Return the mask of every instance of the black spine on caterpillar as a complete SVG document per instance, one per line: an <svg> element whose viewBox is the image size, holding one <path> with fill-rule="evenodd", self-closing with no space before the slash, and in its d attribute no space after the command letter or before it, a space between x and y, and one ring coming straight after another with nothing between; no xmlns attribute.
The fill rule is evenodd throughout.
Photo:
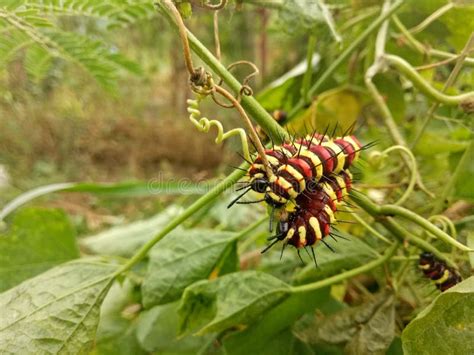
<svg viewBox="0 0 474 355"><path fill-rule="evenodd" d="M257 157L248 170L249 180L249 186L256 192L265 193L265 201L272 206L279 207L283 206L289 201L293 201L309 187L314 186L323 178L329 178L349 168L357 159L363 147L357 139L353 136L331 139L327 135L315 134L299 139L292 143L286 143L265 151L267 159L272 169L275 173L271 178L267 177L261 158Z"/></svg>
<svg viewBox="0 0 474 355"><path fill-rule="evenodd" d="M325 179L325 181L315 185L313 189L308 189L297 197L295 210L289 213L287 218L280 220L277 229L277 234L269 239L274 241L265 249L262 252L266 251L278 241L283 241L284 247L289 244L298 249L315 245L319 240L326 244L323 239L331 234L331 225L337 223L335 216L338 206L344 203L344 199L350 191L352 186L352 178L349 171L343 171L339 174Z"/></svg>
<svg viewBox="0 0 474 355"><path fill-rule="evenodd" d="M432 254L428 252L424 252L420 254L419 263L419 268L423 271L424 275L434 281L438 289L442 291L442 292L452 287L463 280L460 275L456 270L447 266L446 264L439 260Z"/></svg>

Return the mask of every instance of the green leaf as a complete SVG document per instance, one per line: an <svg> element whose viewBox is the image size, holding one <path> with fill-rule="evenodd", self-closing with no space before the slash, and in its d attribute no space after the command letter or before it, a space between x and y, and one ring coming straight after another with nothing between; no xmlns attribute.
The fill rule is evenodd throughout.
<svg viewBox="0 0 474 355"><path fill-rule="evenodd" d="M217 263L230 244L235 240L236 234L228 232L196 229L194 230L180 230L170 234L157 243L150 253L150 260L147 272L142 286L143 302L146 308L178 300L185 288L196 281L208 278Z"/></svg>
<svg viewBox="0 0 474 355"><path fill-rule="evenodd" d="M138 323L137 330L137 338L142 347L149 352L181 354L196 354L201 347L208 341L209 337L197 337L191 336L178 338L178 324L179 320L177 312L178 303L170 303L164 305L156 306L148 310L141 313Z"/></svg>
<svg viewBox="0 0 474 355"><path fill-rule="evenodd" d="M66 215L61 210L53 209L29 208L19 212L8 227L8 231L4 234L0 234L0 291L5 290L54 266L79 257L79 251L76 243L75 232Z"/></svg>
<svg viewBox="0 0 474 355"><path fill-rule="evenodd" d="M261 315L279 303L291 293L290 286L268 274L253 271L229 274L215 280L197 282L186 289L182 297L179 310L180 320L180 334L195 332L202 334L210 332L217 332L241 324L250 324Z"/></svg>
<svg viewBox="0 0 474 355"><path fill-rule="evenodd" d="M442 293L405 328L402 334L402 341L404 353L408 355L424 353L429 354L474 354L474 277L470 277L459 284Z"/></svg>
<svg viewBox="0 0 474 355"><path fill-rule="evenodd" d="M94 254L109 255L115 255L125 257L131 257L135 251L139 249L142 245L152 238L159 230L167 224L170 219L176 216L181 212L181 208L175 206L171 206L162 212L151 218L115 227L97 234L81 239L80 244L89 252Z"/></svg>
<svg viewBox="0 0 474 355"><path fill-rule="evenodd" d="M303 33L313 31L318 27L320 23L325 22L333 37L338 42L342 42L340 35L337 33L332 15L326 5L322 0L285 0L280 12L280 17L288 31L292 33Z"/></svg>
<svg viewBox="0 0 474 355"><path fill-rule="evenodd" d="M87 353L93 345L96 330L99 320L100 306L113 280L113 274L118 266L101 263L96 260L84 260L61 265L25 282L10 290L0 294L0 309L2 309L2 320L0 326L0 353L30 354L39 353Z"/></svg>
<svg viewBox="0 0 474 355"><path fill-rule="evenodd" d="M315 250L318 266L317 270L311 262L294 276L294 283L299 284L303 284L323 279L334 275L342 271L357 267L373 259L378 256L377 252L361 240L361 238L349 235L345 233L338 232L348 240L340 238L334 246L337 250L337 254L332 252L322 244L318 245Z"/></svg>
<svg viewBox="0 0 474 355"><path fill-rule="evenodd" d="M100 313L100 319L97 331L95 352L98 354L107 354L122 355L134 354L138 355L147 353L140 347L136 335L139 306L139 301L138 292L136 292L136 287L129 279L125 279L125 281L120 283L115 281L108 292L101 306ZM130 309L135 311L135 313L131 313Z"/></svg>
<svg viewBox="0 0 474 355"><path fill-rule="evenodd" d="M311 325L297 334L302 340L311 344L328 344L337 345L346 344L345 353L352 354L384 354L390 345L395 335L395 307L393 294L381 293L369 301L357 307L347 308L328 317L316 317Z"/></svg>
<svg viewBox="0 0 474 355"><path fill-rule="evenodd" d="M184 187L182 183L172 182L168 182L150 181L144 182L139 181L135 182L109 183L60 183L41 186L28 191L20 195L4 206L0 213L0 221L8 215L14 210L36 198L55 192L85 192L103 195L109 195L123 197L135 197L159 195L180 194L191 194L200 195L206 193L210 186L208 183L203 184L195 183L187 183Z"/></svg>
<svg viewBox="0 0 474 355"><path fill-rule="evenodd" d="M25 60L24 64L28 74L33 82L39 83L46 77L52 66L52 58L48 52L42 47L38 45L34 45L29 47L26 53Z"/></svg>
<svg viewBox="0 0 474 355"><path fill-rule="evenodd" d="M247 328L241 332L235 333L224 339L223 343L227 354L237 355L240 354L244 355L249 354L256 353L260 354L268 350L269 346L278 338L277 334L289 327L299 318L304 314L312 311L317 308L324 307L325 303L329 300L329 288L325 288L307 293L299 293L293 294L268 312L257 322L252 324Z"/></svg>

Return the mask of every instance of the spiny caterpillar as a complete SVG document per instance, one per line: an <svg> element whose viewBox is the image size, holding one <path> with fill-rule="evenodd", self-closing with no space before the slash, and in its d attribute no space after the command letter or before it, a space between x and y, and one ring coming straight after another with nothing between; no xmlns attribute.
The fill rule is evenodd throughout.
<svg viewBox="0 0 474 355"><path fill-rule="evenodd" d="M458 283L462 281L462 279L458 272L452 268L448 267L445 263L435 258L434 255L428 252L424 252L420 255L419 262L419 267L423 272L425 276L429 278L435 282L437 288L442 292L452 287Z"/></svg>
<svg viewBox="0 0 474 355"><path fill-rule="evenodd" d="M333 249L325 242L324 238L328 236L334 237L334 235L340 236L331 231L331 226L337 223L335 214L339 206L343 205L344 199L350 191L352 186L352 177L349 171L345 170L336 175L325 179L313 189L309 189L296 197L296 209L288 214L286 218L280 219L277 229L277 234L270 238L273 242L264 249L262 253L268 250L279 241L283 241L282 254L284 249L288 244L293 246L298 249L298 254L300 248L310 247L316 265L316 259L312 246L319 241L323 242L328 248Z"/></svg>
<svg viewBox="0 0 474 355"><path fill-rule="evenodd" d="M249 188L257 192L265 194L264 201L275 207L282 207L291 201L295 202L298 196L307 189L315 185L324 177L328 178L347 169L358 159L360 151L364 148L355 136L348 136L332 139L327 136L315 133L302 139L298 139L290 143L286 143L266 150L265 155L274 172L274 176L267 176L261 158L257 157L253 162L248 170L249 180Z"/></svg>

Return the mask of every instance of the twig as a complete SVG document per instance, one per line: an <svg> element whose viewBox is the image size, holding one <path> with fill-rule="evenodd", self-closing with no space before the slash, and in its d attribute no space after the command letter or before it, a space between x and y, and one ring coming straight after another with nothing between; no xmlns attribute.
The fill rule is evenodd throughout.
<svg viewBox="0 0 474 355"><path fill-rule="evenodd" d="M457 78L460 72L466 58L472 47L474 47L474 31L470 37L458 58L455 66L446 81L443 88L442 92L445 92L449 87L453 85ZM433 104L428 111L422 124L412 144L412 149L416 146L421 138L427 126L432 118L434 113L440 105L440 101ZM474 99L474 96L471 97Z"/></svg>
<svg viewBox="0 0 474 355"><path fill-rule="evenodd" d="M289 112L287 121L283 123L289 122L295 117L299 110L303 108L306 102L313 96L314 96L319 89L334 73L345 60L350 57L353 52L388 18L402 5L404 0L398 0L391 6L389 10L382 14L368 26L366 30L355 39L332 63L318 79L309 90L306 98L302 98L294 105L293 109Z"/></svg>
<svg viewBox="0 0 474 355"><path fill-rule="evenodd" d="M454 7L454 3L450 1L447 4L441 7L434 12L417 25L408 30L414 34L418 33L422 31L427 27L434 21L450 10Z"/></svg>

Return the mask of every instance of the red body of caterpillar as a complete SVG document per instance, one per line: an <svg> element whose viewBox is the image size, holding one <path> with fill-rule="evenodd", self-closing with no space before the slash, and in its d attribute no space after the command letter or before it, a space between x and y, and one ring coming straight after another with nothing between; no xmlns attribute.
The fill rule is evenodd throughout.
<svg viewBox="0 0 474 355"><path fill-rule="evenodd" d="M463 280L457 271L449 267L441 261L435 258L433 254L425 252L420 255L419 262L419 266L422 270L425 276L429 278L434 281L436 285L439 290L444 291L452 287Z"/></svg>
<svg viewBox="0 0 474 355"><path fill-rule="evenodd" d="M279 222L276 239L293 246L296 248L301 248L314 245L320 240L322 240L331 233L331 225L336 222L335 214L337 206L341 204L351 188L352 182L350 172L343 171L340 174L327 179L327 181L315 185L313 189L308 189L296 198L297 207L295 211L289 213L288 218Z"/></svg>
<svg viewBox="0 0 474 355"><path fill-rule="evenodd" d="M323 135L313 135L296 141L292 143L286 143L265 151L267 158L275 174L271 177L267 177L261 158L257 157L248 170L248 174L250 178L250 185L257 192L265 193L265 201L271 205L278 207L285 205L288 201L297 199L308 187L317 183L324 177L328 178L349 168L357 159L362 146L355 136L349 136L333 139Z"/></svg>

